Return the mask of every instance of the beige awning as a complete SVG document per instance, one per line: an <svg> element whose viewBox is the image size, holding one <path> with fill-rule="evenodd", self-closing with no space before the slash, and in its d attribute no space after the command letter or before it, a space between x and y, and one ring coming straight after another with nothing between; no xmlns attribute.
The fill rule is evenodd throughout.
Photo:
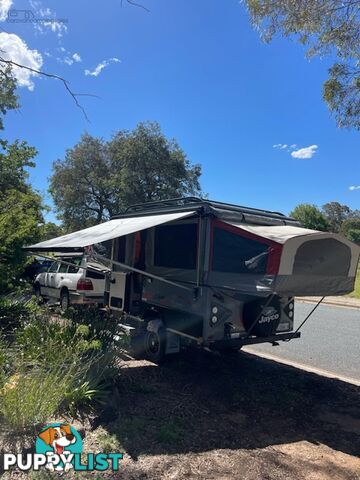
<svg viewBox="0 0 360 480"><path fill-rule="evenodd" d="M114 219L104 223L78 231L49 240L25 247L26 250L37 251L63 251L82 248L133 233L176 220L193 215L195 212L187 212L158 215L153 215L137 217Z"/></svg>

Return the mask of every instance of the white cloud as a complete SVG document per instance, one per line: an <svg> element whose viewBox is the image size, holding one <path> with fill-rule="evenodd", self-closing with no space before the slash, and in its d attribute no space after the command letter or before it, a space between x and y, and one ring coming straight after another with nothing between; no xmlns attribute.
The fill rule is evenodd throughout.
<svg viewBox="0 0 360 480"><path fill-rule="evenodd" d="M96 66L94 70L91 70L93 71L87 69L84 71L85 75L89 76L88 75L96 77L100 74L103 69L110 65L110 63L117 63L121 61L118 58L114 57L107 60L105 60L100 63Z"/></svg>
<svg viewBox="0 0 360 480"><path fill-rule="evenodd" d="M297 147L297 145L295 144L290 145L286 144L278 143L279 144L275 144L274 143L273 148L279 149L283 149L281 150L287 149L287 151L290 151Z"/></svg>
<svg viewBox="0 0 360 480"><path fill-rule="evenodd" d="M33 10L35 10L38 17L38 21L34 25L35 30L43 34L50 32L55 33L59 38L63 36L63 34L67 32L67 26L66 24L67 20L58 20L56 17L56 13L46 6L46 8L42 7L41 1L37 0L30 0L30 4Z"/></svg>
<svg viewBox="0 0 360 480"><path fill-rule="evenodd" d="M71 65L75 62L74 61L72 58L66 57L63 59L59 59L59 61L63 61L61 62L68 64L66 65Z"/></svg>
<svg viewBox="0 0 360 480"><path fill-rule="evenodd" d="M291 150L295 150L293 149L297 147L296 143L291 144L293 145L289 145L286 143L275 143L275 145L273 145L273 148L276 148L280 150L288 150L289 153L290 151Z"/></svg>
<svg viewBox="0 0 360 480"><path fill-rule="evenodd" d="M35 29L41 33L42 34L48 33L48 31L52 31L51 32L56 34L59 38L63 36L63 34L67 32L67 25L61 21L59 21L55 19L51 19L51 20L40 22L35 23Z"/></svg>
<svg viewBox="0 0 360 480"><path fill-rule="evenodd" d="M52 15L52 12L50 8L40 8L39 12L42 17L48 17Z"/></svg>
<svg viewBox="0 0 360 480"><path fill-rule="evenodd" d="M290 153L293 158L305 159L309 159L312 158L315 154L318 148L318 146L316 145L312 145L307 147L301 148Z"/></svg>
<svg viewBox="0 0 360 480"><path fill-rule="evenodd" d="M7 19L8 12L10 9L13 3L13 1L11 0L0 0L0 21L3 21Z"/></svg>
<svg viewBox="0 0 360 480"><path fill-rule="evenodd" d="M0 32L0 43L2 51L2 57L7 60L11 60L19 64L38 70L42 67L43 61L42 55L36 50L29 49L27 45L20 37L15 34L11 34L4 32ZM39 75L26 69L14 66L13 69L13 73L17 80L20 87L27 87L31 92L34 88L34 84L32 78Z"/></svg>
<svg viewBox="0 0 360 480"><path fill-rule="evenodd" d="M62 52L66 52L66 56L62 58L57 58L57 59L60 63L64 63L71 66L72 64L76 62L77 63L82 62L82 59L79 53L73 53L73 54L62 47L61 47L58 49Z"/></svg>
<svg viewBox="0 0 360 480"><path fill-rule="evenodd" d="M81 56L77 53L75 53L72 55L72 59L76 62L82 62Z"/></svg>
<svg viewBox="0 0 360 480"><path fill-rule="evenodd" d="M354 186L350 186L349 189L350 191L359 190L360 190L360 185L352 185Z"/></svg>

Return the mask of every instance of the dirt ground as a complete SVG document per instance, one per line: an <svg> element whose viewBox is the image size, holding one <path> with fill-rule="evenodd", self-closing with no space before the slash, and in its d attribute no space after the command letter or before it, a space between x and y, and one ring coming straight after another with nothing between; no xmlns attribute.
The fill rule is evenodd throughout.
<svg viewBox="0 0 360 480"><path fill-rule="evenodd" d="M101 474L75 474L79 478L116 478L128 480L186 479L249 480L360 480L360 389L355 386L302 371L245 353L233 354L227 357L219 357L205 352L193 351L171 359L168 363L160 367L145 361L135 361L125 357L122 362L121 376L110 402L102 412L88 422L77 424L84 438L84 452L121 451L124 455L120 473L105 472ZM21 478L14 471L10 478Z"/></svg>

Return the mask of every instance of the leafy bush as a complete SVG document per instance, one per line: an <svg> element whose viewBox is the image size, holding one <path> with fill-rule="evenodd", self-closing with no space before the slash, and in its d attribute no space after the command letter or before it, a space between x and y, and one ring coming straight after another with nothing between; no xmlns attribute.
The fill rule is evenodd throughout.
<svg viewBox="0 0 360 480"><path fill-rule="evenodd" d="M0 299L0 331L3 333L8 334L12 333L22 326L23 322L27 320L31 316L35 313L38 307L34 302L29 302L26 304L18 303L10 298L6 298L4 299Z"/></svg>
<svg viewBox="0 0 360 480"><path fill-rule="evenodd" d="M44 423L58 411L64 396L64 391L71 389L72 380L71 376L72 372L66 372L61 368L50 370L43 368L39 369L34 369L29 372L13 375L5 384L1 391L0 410L2 414L11 430L17 432L26 431L35 426Z"/></svg>
<svg viewBox="0 0 360 480"><path fill-rule="evenodd" d="M87 381L77 386L73 386L70 390L66 392L63 404L65 410L74 418L81 416L86 413L90 413L94 408L94 404L104 404L106 397L109 393L104 385L97 384L91 385L89 381Z"/></svg>
<svg viewBox="0 0 360 480"><path fill-rule="evenodd" d="M3 310L8 317L17 321L17 328L11 348L4 349L0 340L0 412L9 427L16 431L26 431L58 414L69 414L75 418L91 411L95 405L104 403L112 382L117 373L117 347L119 337L115 334L117 325L113 318L94 309L72 309L65 318L58 317L46 307L5 304Z"/></svg>

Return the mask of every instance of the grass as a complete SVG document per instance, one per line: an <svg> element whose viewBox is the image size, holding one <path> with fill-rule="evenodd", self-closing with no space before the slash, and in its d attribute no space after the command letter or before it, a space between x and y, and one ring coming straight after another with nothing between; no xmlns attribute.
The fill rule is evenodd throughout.
<svg viewBox="0 0 360 480"><path fill-rule="evenodd" d="M105 453L117 452L120 448L119 442L116 436L116 435L108 433L109 432L104 431L97 436L97 444L100 452Z"/></svg>
<svg viewBox="0 0 360 480"><path fill-rule="evenodd" d="M360 300L360 266L358 269L355 285L355 288L353 292L349 294L349 296L355 298L359 298Z"/></svg>
<svg viewBox="0 0 360 480"><path fill-rule="evenodd" d="M61 368L48 370L43 368L39 368L25 373L14 375L4 386L1 392L0 410L12 432L20 432L38 424L44 423L55 414L63 400L63 391L70 390L72 380L71 375L65 375Z"/></svg>

